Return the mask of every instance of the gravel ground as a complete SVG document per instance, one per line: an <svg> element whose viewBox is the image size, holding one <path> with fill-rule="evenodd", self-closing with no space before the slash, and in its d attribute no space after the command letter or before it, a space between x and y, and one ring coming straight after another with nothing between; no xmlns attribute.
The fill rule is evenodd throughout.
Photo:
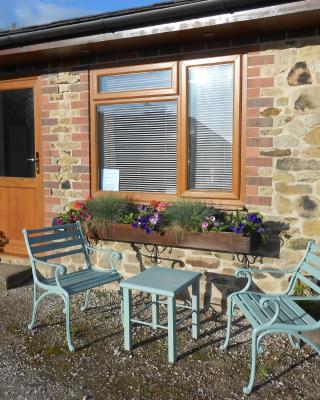
<svg viewBox="0 0 320 400"><path fill-rule="evenodd" d="M26 329L31 315L32 295L31 285L8 291L0 291L0 299L2 307L0 331L0 400L72 400L108 400L118 399L125 400L164 399L169 400L196 399L244 399L248 397L242 394L242 388L246 383L249 375L250 357L250 327L239 315L235 322L232 344L227 352L221 352L219 348L225 332L225 316L214 315L209 311L201 315L201 338L196 341L192 340L188 323L182 325L177 338L179 358L176 364L172 366L167 363L167 339L164 331L138 326L134 328L134 339L135 347L131 355L122 350L123 334L119 316L119 298L115 292L95 291L92 297L91 307L85 314L79 310L83 296L73 297L72 316L72 332L77 351L71 354L66 348L65 329L62 311L62 301L54 297L45 299L39 309L37 328L31 333ZM258 357L257 387L249 399L320 399L318 374L320 365L320 357L307 345L299 351L292 350L285 336L277 335L265 339L265 352ZM145 298L135 298L138 305L144 302ZM162 322L166 322L163 310Z"/></svg>

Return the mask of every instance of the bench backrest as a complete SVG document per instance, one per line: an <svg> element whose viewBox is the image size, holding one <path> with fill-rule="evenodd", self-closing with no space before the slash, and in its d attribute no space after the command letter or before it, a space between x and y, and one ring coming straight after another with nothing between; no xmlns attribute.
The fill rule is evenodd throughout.
<svg viewBox="0 0 320 400"><path fill-rule="evenodd" d="M78 254L83 254L86 263L88 267L91 267L90 257L86 248L86 243L79 222L71 224L54 226L45 228L29 230L24 229L23 232L28 252L33 267L34 265L34 258L45 262L48 261L54 261L63 257Z"/></svg>
<svg viewBox="0 0 320 400"><path fill-rule="evenodd" d="M294 291L295 286L298 280L313 290L320 295L320 287L319 283L320 279L320 245L315 244L313 241L308 242L306 251L302 259L297 267L295 274L293 275L289 285L288 291L291 295Z"/></svg>

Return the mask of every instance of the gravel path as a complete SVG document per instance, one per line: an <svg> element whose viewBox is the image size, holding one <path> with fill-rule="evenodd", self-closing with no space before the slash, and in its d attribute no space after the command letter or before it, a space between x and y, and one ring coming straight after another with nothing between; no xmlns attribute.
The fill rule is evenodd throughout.
<svg viewBox="0 0 320 400"><path fill-rule="evenodd" d="M91 308L84 314L80 310L81 295L73 298L72 315L72 332L77 350L74 354L67 351L61 301L56 297L47 298L40 307L37 328L31 333L26 328L31 315L32 293L31 285L8 291L0 291L1 313L0 338L0 400L100 400L188 399L195 400L244 399L248 397L242 394L242 388L246 383L249 375L250 357L250 329L246 322L238 316L234 330L235 334L229 351L223 353L219 350L225 331L225 316L213 316L210 311L201 315L201 338L197 341L192 340L188 323L182 326L177 339L179 359L173 367L167 364L166 332L138 326L134 327L134 342L136 346L132 354L122 351L123 332L119 318L119 299L116 293L97 291L92 296ZM320 399L318 379L320 358L310 347L305 346L299 351L292 350L285 336L278 335L265 339L265 352L258 357L258 374L256 391L250 395L249 399ZM137 297L136 302L140 303L145 300Z"/></svg>

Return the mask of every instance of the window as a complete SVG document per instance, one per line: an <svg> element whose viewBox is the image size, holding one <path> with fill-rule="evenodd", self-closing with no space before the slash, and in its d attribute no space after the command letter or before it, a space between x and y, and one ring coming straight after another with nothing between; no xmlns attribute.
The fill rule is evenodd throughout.
<svg viewBox="0 0 320 400"><path fill-rule="evenodd" d="M176 101L162 101L156 102L150 102L106 105L99 105L97 109L98 115L99 149L100 171L106 173L110 170L119 170L119 190L127 192L147 192L176 193L176 178L177 106ZM108 189L108 182L104 182L105 174L100 173L100 190Z"/></svg>
<svg viewBox="0 0 320 400"><path fill-rule="evenodd" d="M168 200L180 197L205 198L235 204L241 200L240 135L240 57L235 55L226 57L183 61L179 63L179 80L177 74L177 63L164 63L141 66L114 68L92 72L93 101L92 114L94 139L92 144L93 174L93 191L117 191L134 200L147 200L154 198Z"/></svg>
<svg viewBox="0 0 320 400"><path fill-rule="evenodd" d="M0 91L0 177L21 177L30 178L35 177L35 172L34 163L29 160L35 159L34 126L34 94L32 88L23 88L25 89L5 90Z"/></svg>

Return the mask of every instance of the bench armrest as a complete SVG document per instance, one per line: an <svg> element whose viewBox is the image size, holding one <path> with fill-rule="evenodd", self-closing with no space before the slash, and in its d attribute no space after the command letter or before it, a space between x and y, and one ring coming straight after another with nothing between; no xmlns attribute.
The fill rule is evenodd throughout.
<svg viewBox="0 0 320 400"><path fill-rule="evenodd" d="M63 289L60 283L59 278L61 276L65 275L67 272L67 268L63 265L58 263L54 263L38 259L34 257L33 258L34 263L38 264L42 264L50 267L55 269L55 278L58 288L59 286L62 290Z"/></svg>
<svg viewBox="0 0 320 400"><path fill-rule="evenodd" d="M280 296L275 296L273 297L262 297L259 302L259 304L261 308L266 308L270 307L270 303L272 303L275 309L274 314L268 323L264 325L264 329L265 327L269 327L275 323L278 319L280 311L280 306L279 304L280 300Z"/></svg>
<svg viewBox="0 0 320 400"><path fill-rule="evenodd" d="M275 269L258 269L240 268L235 271L235 276L239 278L240 277L244 277L248 279L246 286L238 292L236 293L244 293L249 290L252 284L252 275L255 273L266 273L273 274L273 273L277 274L281 274L283 275L289 273L293 273L296 271L291 271Z"/></svg>
<svg viewBox="0 0 320 400"><path fill-rule="evenodd" d="M293 273L296 271L294 270L290 270L272 269L273 268L265 269L261 269L255 268L257 269L249 268L238 268L236 272L240 271L241 272L247 272L247 270L250 274L255 273L263 273L276 274L283 275Z"/></svg>
<svg viewBox="0 0 320 400"><path fill-rule="evenodd" d="M114 265L114 260L120 261L122 258L122 253L119 252L114 250L115 249L107 249L94 247L90 247L90 246L86 244L86 248L89 252L91 251L107 253L110 255L110 264L112 269L116 271L116 267Z"/></svg>

